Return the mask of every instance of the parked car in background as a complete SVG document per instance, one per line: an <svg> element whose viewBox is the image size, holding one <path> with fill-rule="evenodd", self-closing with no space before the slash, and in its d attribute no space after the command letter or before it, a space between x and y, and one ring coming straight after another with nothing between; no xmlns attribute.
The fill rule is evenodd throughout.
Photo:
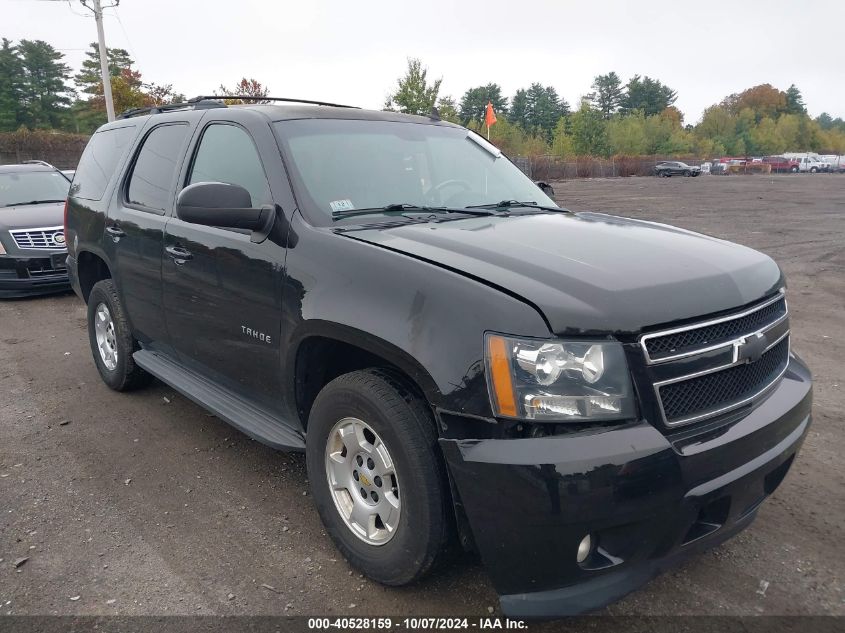
<svg viewBox="0 0 845 633"><path fill-rule="evenodd" d="M702 168L695 166L691 166L685 163L676 161L668 161L659 163L655 167L655 174L660 177L680 176L693 177L700 175Z"/></svg>
<svg viewBox="0 0 845 633"><path fill-rule="evenodd" d="M845 156L841 155L822 155L820 158L824 161L829 164L831 172L836 173L845 173Z"/></svg>
<svg viewBox="0 0 845 633"><path fill-rule="evenodd" d="M0 299L47 293L69 289L66 261L67 254L64 230L64 209L70 182L64 174L50 165L39 161L32 161L22 164L0 166Z"/></svg>
<svg viewBox="0 0 845 633"><path fill-rule="evenodd" d="M800 168L797 160L792 159L781 156L767 156L762 159L762 162L769 164L773 172L780 173L798 173Z"/></svg>

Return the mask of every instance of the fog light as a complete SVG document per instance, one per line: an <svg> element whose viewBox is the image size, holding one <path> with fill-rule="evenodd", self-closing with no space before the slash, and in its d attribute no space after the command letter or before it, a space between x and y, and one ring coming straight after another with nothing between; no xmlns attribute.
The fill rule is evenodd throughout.
<svg viewBox="0 0 845 633"><path fill-rule="evenodd" d="M592 547L592 539L590 533L583 538L578 547L576 559L579 564L585 562L591 551Z"/></svg>

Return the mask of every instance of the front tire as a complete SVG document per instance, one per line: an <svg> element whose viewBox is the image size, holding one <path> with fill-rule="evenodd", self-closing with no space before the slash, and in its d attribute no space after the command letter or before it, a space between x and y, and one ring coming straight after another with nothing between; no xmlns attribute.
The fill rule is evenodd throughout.
<svg viewBox="0 0 845 633"><path fill-rule="evenodd" d="M306 446L307 469L311 490L319 513L329 535L337 547L352 565L374 581L391 586L406 585L424 576L447 551L453 532L448 484L432 416L426 404L391 373L376 368L344 374L326 385L316 398L309 416Z"/></svg>
<svg viewBox="0 0 845 633"><path fill-rule="evenodd" d="M137 342L132 336L130 326L113 281L106 279L96 283L89 294L87 308L89 341L96 365L102 379L109 387L117 391L127 391L148 385L153 377L135 364L132 354L139 349Z"/></svg>

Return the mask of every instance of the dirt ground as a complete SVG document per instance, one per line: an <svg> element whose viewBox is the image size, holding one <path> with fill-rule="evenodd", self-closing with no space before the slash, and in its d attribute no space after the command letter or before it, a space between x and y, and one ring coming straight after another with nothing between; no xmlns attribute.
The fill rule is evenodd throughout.
<svg viewBox="0 0 845 633"><path fill-rule="evenodd" d="M308 494L303 456L277 453L247 438L160 383L134 394L115 394L101 383L89 354L83 302L69 294L47 298L0 302L0 612L19 614L210 614L487 615L489 606L498 610L497 598L480 564L468 555L445 571L409 588L387 590L352 571L327 538ZM843 410L845 395L845 175L773 177L640 178L555 182L559 202L574 210L596 210L669 223L740 242L768 253L787 271L794 347L815 373L815 423L786 482L764 506L752 527L731 541L662 576L604 612L611 614L845 614L845 484ZM15 560L29 558L16 569Z"/></svg>

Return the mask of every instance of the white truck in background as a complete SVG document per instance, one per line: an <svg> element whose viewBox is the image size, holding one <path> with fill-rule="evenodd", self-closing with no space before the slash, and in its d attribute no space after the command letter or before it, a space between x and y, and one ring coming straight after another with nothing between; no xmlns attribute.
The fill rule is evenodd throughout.
<svg viewBox="0 0 845 633"><path fill-rule="evenodd" d="M786 158L798 161L799 165L799 171L813 173L824 172L828 172L832 170L832 166L830 162L823 160L821 156L813 152L791 152L782 154Z"/></svg>

